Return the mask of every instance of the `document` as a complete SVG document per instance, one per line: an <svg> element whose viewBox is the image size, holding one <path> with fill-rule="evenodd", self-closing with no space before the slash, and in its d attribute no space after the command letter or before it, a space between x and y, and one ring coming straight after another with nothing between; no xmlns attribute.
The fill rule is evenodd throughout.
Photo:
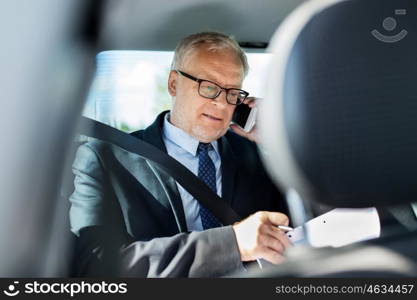
<svg viewBox="0 0 417 300"><path fill-rule="evenodd" d="M334 209L322 215L307 222L302 226L297 227L292 231L286 233L290 240L295 245L308 245L314 247L324 247L328 246L335 247L341 247L349 244L379 237L381 230L379 217L376 208L372 207L370 208L353 209L341 208Z"/></svg>

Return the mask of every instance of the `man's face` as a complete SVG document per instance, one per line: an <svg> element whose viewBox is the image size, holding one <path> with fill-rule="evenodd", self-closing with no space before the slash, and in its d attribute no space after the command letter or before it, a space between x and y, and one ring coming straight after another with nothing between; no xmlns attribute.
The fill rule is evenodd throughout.
<svg viewBox="0 0 417 300"><path fill-rule="evenodd" d="M171 71L168 82L169 93L173 98L173 106L170 120L172 124L182 129L186 132L200 141L207 143L216 140L220 137L225 134L228 128L236 105L228 104L226 100L226 94L224 90L216 99L208 99L199 95L198 90L199 83L176 73L175 71ZM239 60L235 54L229 50L225 50L209 51L203 48L194 50L184 61L181 70L195 77L212 81L225 88L240 88L243 80L243 68Z"/></svg>

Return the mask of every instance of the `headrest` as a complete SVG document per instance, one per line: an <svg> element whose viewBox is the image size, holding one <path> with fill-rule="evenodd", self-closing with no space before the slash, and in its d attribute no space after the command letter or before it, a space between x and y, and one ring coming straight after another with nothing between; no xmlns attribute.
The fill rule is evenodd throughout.
<svg viewBox="0 0 417 300"><path fill-rule="evenodd" d="M266 82L266 98L260 106L259 125L265 164L277 183L286 189L293 188L306 200L314 200L336 207L361 207L390 205L416 201L417 197L417 4L416 0L318 1L307 2L295 10L277 30L271 41L272 58Z"/></svg>

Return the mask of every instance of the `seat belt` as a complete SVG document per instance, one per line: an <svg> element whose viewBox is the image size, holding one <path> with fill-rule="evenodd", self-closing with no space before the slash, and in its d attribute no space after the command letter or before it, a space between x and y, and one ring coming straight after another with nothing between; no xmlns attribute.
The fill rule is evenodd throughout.
<svg viewBox="0 0 417 300"><path fill-rule="evenodd" d="M235 211L221 198L215 193L203 182L194 174L184 166L166 153L154 146L146 142L100 122L91 119L86 117L81 117L81 127L78 131L79 134L105 141L113 144L125 150L139 155L155 163L164 171L175 180L195 198L198 202L211 211L216 218L224 225L231 225L241 219Z"/></svg>

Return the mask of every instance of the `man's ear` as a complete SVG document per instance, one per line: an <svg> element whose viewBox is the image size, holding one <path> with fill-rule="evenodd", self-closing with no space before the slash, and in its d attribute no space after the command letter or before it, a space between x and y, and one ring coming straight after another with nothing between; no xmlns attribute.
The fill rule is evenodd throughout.
<svg viewBox="0 0 417 300"><path fill-rule="evenodd" d="M168 81L168 90L169 94L173 97L176 96L176 92L177 84L178 74L177 72L172 70L171 72L170 70Z"/></svg>

